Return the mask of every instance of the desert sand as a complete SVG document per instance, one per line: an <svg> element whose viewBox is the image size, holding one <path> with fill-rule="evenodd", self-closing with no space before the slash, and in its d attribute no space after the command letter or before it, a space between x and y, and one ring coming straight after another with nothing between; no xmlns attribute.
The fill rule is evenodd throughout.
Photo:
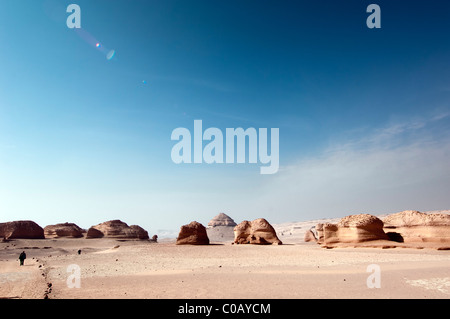
<svg viewBox="0 0 450 319"><path fill-rule="evenodd" d="M155 243L145 240L135 240L68 238L30 240L18 239L0 244L0 298L11 298L90 299L104 298L111 299L137 298L142 299L223 298L238 299L259 298L263 299L338 298L450 298L450 251L427 248L343 248L325 249L314 243L303 243L299 230L309 229L306 222L303 226L275 225L284 245L233 245L229 242L215 243L198 246L177 246L174 239ZM380 266L380 288L369 288L366 281L371 274L366 268L373 263ZM70 288L66 282L69 277L68 266L74 264L80 267L80 288ZM18 256L24 249L28 255L24 266L19 266Z"/></svg>

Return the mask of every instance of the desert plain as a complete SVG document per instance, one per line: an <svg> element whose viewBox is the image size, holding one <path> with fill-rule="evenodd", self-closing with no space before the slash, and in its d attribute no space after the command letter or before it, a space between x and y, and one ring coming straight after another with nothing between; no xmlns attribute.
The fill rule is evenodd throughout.
<svg viewBox="0 0 450 319"><path fill-rule="evenodd" d="M176 245L175 240L165 239L156 243L148 240L122 240L110 238L93 239L79 238L33 239L16 239L0 243L0 298L27 299L128 299L247 299L251 298L264 299L355 298L359 299L422 298L445 299L450 298L450 250L439 250L429 247L398 246L394 247L381 243L377 246L345 247L326 249L316 243L304 242L297 229L307 229L310 225L306 222L293 225L287 224L273 225L284 245L237 245L230 242L213 242L209 245ZM378 288L368 284L374 274L369 265L379 266ZM79 287L74 286L72 264L79 268ZM19 266L18 256L23 250L28 254L24 266Z"/></svg>

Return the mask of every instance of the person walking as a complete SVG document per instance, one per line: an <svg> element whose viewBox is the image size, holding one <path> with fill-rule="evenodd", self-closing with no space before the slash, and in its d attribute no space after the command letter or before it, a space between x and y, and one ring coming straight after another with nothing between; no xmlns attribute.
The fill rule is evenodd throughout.
<svg viewBox="0 0 450 319"><path fill-rule="evenodd" d="M24 265L24 261L26 258L26 254L24 250L20 255L19 258L20 262L20 266L23 266Z"/></svg>

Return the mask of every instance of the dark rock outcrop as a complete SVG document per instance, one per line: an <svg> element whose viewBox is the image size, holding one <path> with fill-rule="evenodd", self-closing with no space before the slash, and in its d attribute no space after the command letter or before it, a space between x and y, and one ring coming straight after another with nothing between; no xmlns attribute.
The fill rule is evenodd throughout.
<svg viewBox="0 0 450 319"><path fill-rule="evenodd" d="M15 221L3 223L0 223L0 237L7 239L44 239L45 237L44 233L44 229L36 223L32 221L26 220L28 221Z"/></svg>
<svg viewBox="0 0 450 319"><path fill-rule="evenodd" d="M177 238L176 245L209 245L209 239L207 234L206 229L202 224L194 221L189 224L181 226L179 234Z"/></svg>

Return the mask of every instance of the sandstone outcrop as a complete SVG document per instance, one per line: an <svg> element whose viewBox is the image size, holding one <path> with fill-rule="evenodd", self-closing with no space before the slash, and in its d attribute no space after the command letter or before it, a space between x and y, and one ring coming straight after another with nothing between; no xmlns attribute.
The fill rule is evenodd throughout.
<svg viewBox="0 0 450 319"><path fill-rule="evenodd" d="M443 213L431 213L429 214L410 210L389 215L384 218L384 231L394 240L407 243L420 243L424 242L441 243L450 243L450 215Z"/></svg>
<svg viewBox="0 0 450 319"><path fill-rule="evenodd" d="M179 234L177 238L176 245L209 245L209 239L207 234L206 229L202 224L194 221L189 224L181 226Z"/></svg>
<svg viewBox="0 0 450 319"><path fill-rule="evenodd" d="M262 218L251 221L244 221L234 227L234 234L235 236L234 243L239 244L276 244L281 245L282 243L277 236L276 232L272 226L268 221Z"/></svg>
<svg viewBox="0 0 450 319"><path fill-rule="evenodd" d="M0 223L0 237L8 239L44 239L45 237L44 233L44 229L36 223L32 221L27 220L25 221L15 221L3 223Z"/></svg>
<svg viewBox="0 0 450 319"><path fill-rule="evenodd" d="M314 233L310 228L309 230L305 232L304 239L305 242L317 242L317 239Z"/></svg>
<svg viewBox="0 0 450 319"><path fill-rule="evenodd" d="M356 215L350 215L343 218L336 224L318 224L316 228L319 237L318 242L320 244L351 243L358 243L376 240L389 240L389 238L383 230L383 222L378 217L367 214L360 214Z"/></svg>
<svg viewBox="0 0 450 319"><path fill-rule="evenodd" d="M90 227L87 232L86 237L86 238L90 239L91 238L102 238L104 237L104 233L97 229L93 227Z"/></svg>
<svg viewBox="0 0 450 319"><path fill-rule="evenodd" d="M61 237L78 238L83 237L83 231L80 227L73 223L60 223L62 224L49 225L44 228L44 234L46 238L57 238Z"/></svg>
<svg viewBox="0 0 450 319"><path fill-rule="evenodd" d="M224 226L228 226L233 227L237 225L232 218L227 215L223 213L220 213L212 219L211 220L208 224L209 227Z"/></svg>
<svg viewBox="0 0 450 319"><path fill-rule="evenodd" d="M142 227L135 225L128 226L127 224L119 220L112 220L90 227L86 235L86 238L101 238L105 237L107 238L130 239L149 239L148 232L143 229Z"/></svg>

